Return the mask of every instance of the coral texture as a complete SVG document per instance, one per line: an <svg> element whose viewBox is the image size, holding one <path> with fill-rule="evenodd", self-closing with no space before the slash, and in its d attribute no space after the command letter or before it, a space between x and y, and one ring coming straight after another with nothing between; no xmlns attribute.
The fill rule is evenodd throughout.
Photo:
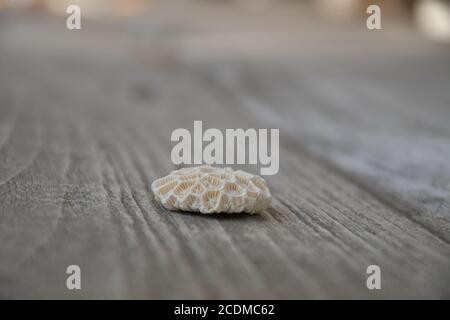
<svg viewBox="0 0 450 320"><path fill-rule="evenodd" d="M153 182L151 187L156 199L168 210L175 210L201 212L206 214L223 212L232 213L243 212L252 213L261 213L271 204L271 196L264 179L258 176L242 171L235 171L230 168L216 168L209 166L201 166L197 167L189 167L173 171L168 175L158 179Z"/></svg>

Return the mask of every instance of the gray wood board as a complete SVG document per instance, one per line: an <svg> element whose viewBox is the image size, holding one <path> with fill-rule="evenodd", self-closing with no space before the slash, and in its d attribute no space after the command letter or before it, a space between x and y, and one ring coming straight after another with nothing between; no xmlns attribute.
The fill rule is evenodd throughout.
<svg viewBox="0 0 450 320"><path fill-rule="evenodd" d="M324 61L309 55L286 59L271 56L255 59L228 57L197 59L189 55L187 35L176 33L173 47L162 40L165 24L148 35L132 38L134 25L87 24L82 34L68 33L57 20L2 18L0 34L0 239L0 297L19 298L450 298L450 128L449 59L439 47L436 53L404 59L385 56L369 61L340 61L330 56ZM280 172L267 179L273 195L273 205L264 215L205 215L168 212L159 206L149 193L152 180L175 168L170 161L170 133L178 127L192 129L194 120L203 120L204 128L280 128ZM67 265L78 264L82 270L82 291L68 291L65 286ZM366 267L374 263L382 268L382 291L366 289ZM244 166L246 170L257 173L258 167ZM416 39L418 47L429 45Z"/></svg>

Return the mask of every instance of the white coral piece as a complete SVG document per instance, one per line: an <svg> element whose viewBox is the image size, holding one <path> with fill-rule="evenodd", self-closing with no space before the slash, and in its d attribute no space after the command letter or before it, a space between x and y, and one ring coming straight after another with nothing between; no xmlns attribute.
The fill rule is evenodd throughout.
<svg viewBox="0 0 450 320"><path fill-rule="evenodd" d="M271 204L271 195L264 179L260 177L240 170L235 171L230 168L216 168L204 165L204 166L185 168L173 171L167 176L157 179L152 183L151 188L156 198L167 210L175 210L201 212L206 214L223 212L232 213L243 212L252 213L261 213Z"/></svg>

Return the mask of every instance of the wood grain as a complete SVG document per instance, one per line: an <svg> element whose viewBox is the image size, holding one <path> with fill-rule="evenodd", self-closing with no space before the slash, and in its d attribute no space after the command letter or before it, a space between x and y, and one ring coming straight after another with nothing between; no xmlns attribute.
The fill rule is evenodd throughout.
<svg viewBox="0 0 450 320"><path fill-rule="evenodd" d="M199 43L196 21L179 20L188 28L177 28L172 20L130 20L121 24L110 21L85 23L82 32L69 32L61 27L64 20L0 14L0 241L0 298L232 298L450 298L450 288L450 102L450 70L448 48L431 45L405 32L405 47L397 44L398 56L391 56L387 40L357 38L360 45L350 44L346 51L368 42L382 46L369 63L355 48L354 61L329 48L301 51L260 52L256 60L227 46L228 33L211 29ZM207 216L169 212L160 207L149 193L152 180L175 168L170 162L170 133L178 127L193 129L193 120L202 120L206 128L280 128L280 173L266 178L274 196L272 207L264 215ZM67 265L78 264L82 271L82 290L68 291L65 286ZM366 289L366 267L374 263L382 268L382 291ZM217 56L205 54L213 37L222 54ZM278 34L264 35L275 44L284 43ZM130 36L148 24L149 32L136 37ZM313 37L304 36L305 46L314 46ZM257 166L242 166L246 170L257 173Z"/></svg>

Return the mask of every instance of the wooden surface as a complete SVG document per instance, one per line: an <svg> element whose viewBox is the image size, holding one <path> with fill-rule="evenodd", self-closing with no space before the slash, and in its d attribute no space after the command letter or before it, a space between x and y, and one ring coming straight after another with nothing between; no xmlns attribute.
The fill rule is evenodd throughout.
<svg viewBox="0 0 450 320"><path fill-rule="evenodd" d="M369 33L360 26L343 33L306 27L291 16L280 16L278 24L255 18L243 26L221 14L203 19L178 13L115 21L84 21L82 31L66 31L63 19L6 12L0 13L0 298L372 298L450 298L450 47L425 41L410 30L396 29ZM280 128L280 172L266 179L274 196L272 207L262 216L185 214L163 210L150 195L150 182L175 168L170 162L170 132L180 127L192 130L194 120L203 120L204 128ZM82 271L82 290L68 291L65 286L67 265L78 264ZM374 263L382 267L382 291L366 289L366 267ZM243 166L247 171L259 172L255 166Z"/></svg>

